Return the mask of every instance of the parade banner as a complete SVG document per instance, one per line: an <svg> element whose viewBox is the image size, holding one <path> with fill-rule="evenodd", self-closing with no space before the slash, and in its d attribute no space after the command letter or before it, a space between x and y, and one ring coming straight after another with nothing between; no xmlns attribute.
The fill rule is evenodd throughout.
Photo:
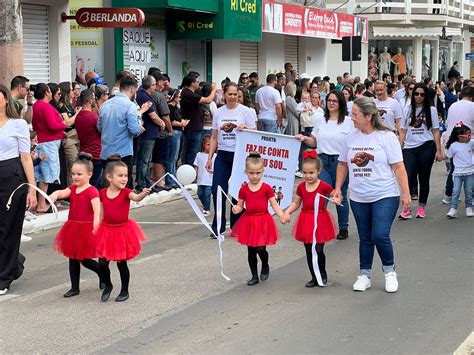
<svg viewBox="0 0 474 355"><path fill-rule="evenodd" d="M278 3L273 0L264 0L262 28L262 32L278 33L320 38L333 39L340 39L347 36L361 36L364 43L368 43L368 19L347 14L343 14L327 10L285 3Z"/></svg>
<svg viewBox="0 0 474 355"><path fill-rule="evenodd" d="M245 130L241 131L237 131L237 138L236 147L231 177L229 185L229 192L234 198L238 199L238 194L240 187L248 181L247 175L245 173L245 161L250 151L256 151L262 156L265 168L264 172L263 181L271 186L274 190L277 203L284 209L290 205L292 201L295 173L298 161L298 157L301 143L292 136L271 133L251 130ZM272 212L270 205L268 209Z"/></svg>

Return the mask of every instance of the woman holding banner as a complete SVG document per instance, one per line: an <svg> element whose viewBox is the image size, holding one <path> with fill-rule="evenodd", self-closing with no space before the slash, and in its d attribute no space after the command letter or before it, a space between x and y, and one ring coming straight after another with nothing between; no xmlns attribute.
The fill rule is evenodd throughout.
<svg viewBox="0 0 474 355"><path fill-rule="evenodd" d="M228 192L229 184L229 180L231 175L235 149L236 145L236 134L234 129L241 130L246 128L256 130L255 119L250 109L239 103L238 96L238 89L237 84L231 82L226 84L224 88L224 93L225 105L219 108L213 118L212 127L212 132L210 145L209 156L206 168L211 174L214 169L217 173L213 175L212 190L214 206L214 216L212 224L213 231L220 234L224 233L226 227L225 206L225 198L222 199L222 205L221 226L220 231L217 231L217 218L216 214L217 194L218 187L219 185L226 194ZM231 213L230 222L231 229L240 216ZM217 150L217 154L213 168L212 163L213 156Z"/></svg>

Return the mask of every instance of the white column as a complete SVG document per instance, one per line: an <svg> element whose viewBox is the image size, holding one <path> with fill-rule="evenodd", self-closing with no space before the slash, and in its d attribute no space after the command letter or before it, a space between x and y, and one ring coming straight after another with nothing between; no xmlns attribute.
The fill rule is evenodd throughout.
<svg viewBox="0 0 474 355"><path fill-rule="evenodd" d="M276 73L284 71L284 34L262 33L262 41L259 46L259 75L261 82L265 82L266 76L270 73Z"/></svg>
<svg viewBox="0 0 474 355"><path fill-rule="evenodd" d="M435 44L433 52L434 52L433 57L432 77L433 81L437 81L439 78L438 79L439 73L439 41L437 38L435 41Z"/></svg>
<svg viewBox="0 0 474 355"><path fill-rule="evenodd" d="M50 80L53 82L72 81L71 68L71 58L70 35L70 22L67 20L64 24L61 20L61 14L64 12L69 13L69 1L65 1L60 4L48 7L50 36L49 40L50 60Z"/></svg>
<svg viewBox="0 0 474 355"><path fill-rule="evenodd" d="M420 38L415 38L414 49L414 64L413 73L416 77L417 81L421 80L422 72L422 55L423 57L422 39Z"/></svg>
<svg viewBox="0 0 474 355"><path fill-rule="evenodd" d="M240 41L213 40L212 47L212 77L219 87L221 81L227 77L236 82L239 78L240 74Z"/></svg>
<svg viewBox="0 0 474 355"><path fill-rule="evenodd" d="M412 0L405 0L405 14L411 14L411 12Z"/></svg>

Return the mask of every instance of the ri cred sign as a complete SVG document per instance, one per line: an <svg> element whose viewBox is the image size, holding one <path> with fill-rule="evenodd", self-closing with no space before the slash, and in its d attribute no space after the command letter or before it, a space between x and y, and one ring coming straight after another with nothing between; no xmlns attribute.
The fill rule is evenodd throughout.
<svg viewBox="0 0 474 355"><path fill-rule="evenodd" d="M75 20L80 27L91 28L129 28L141 26L145 23L145 15L141 9L133 8L81 8L76 12L75 16L69 16L63 13L62 17L63 23L67 20Z"/></svg>

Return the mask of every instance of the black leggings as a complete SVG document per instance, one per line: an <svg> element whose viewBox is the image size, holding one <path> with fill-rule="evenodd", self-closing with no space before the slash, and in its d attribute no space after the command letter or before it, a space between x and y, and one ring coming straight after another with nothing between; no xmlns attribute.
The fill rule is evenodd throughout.
<svg viewBox="0 0 474 355"><path fill-rule="evenodd" d="M318 259L318 266L320 270L321 276L327 276L326 270L325 265L326 267L326 263L324 251L324 243L316 243L316 251ZM316 280L316 276L314 272L312 261L312 243L306 243L304 244L306 253L307 261L308 266L313 280Z"/></svg>
<svg viewBox="0 0 474 355"><path fill-rule="evenodd" d="M99 281L101 280L99 266L98 262L92 259L85 259L81 261L76 259L69 259L69 270L71 282L71 290L79 290L80 274L80 266L81 264L88 269L96 273L99 277Z"/></svg>
<svg viewBox="0 0 474 355"><path fill-rule="evenodd" d="M252 277L258 277L258 273L257 266L258 263L257 258L257 254L258 254L261 260L262 264L262 268L267 268L268 266L268 262L269 256L265 246L254 247L248 246L248 261L249 265L252 275Z"/></svg>
<svg viewBox="0 0 474 355"><path fill-rule="evenodd" d="M419 204L423 206L427 203L430 187L430 178L432 167L434 162L436 149L433 141L428 141L419 147L407 149L403 149L403 154L404 164L407 172L410 189L411 192L416 191L417 185L417 177L419 182Z"/></svg>
<svg viewBox="0 0 474 355"><path fill-rule="evenodd" d="M121 289L122 292L128 292L130 276L130 273L128 268L127 261L117 261L117 267L119 271L120 275L121 283L122 284ZM109 261L100 257L99 262L99 266L101 271L102 279L106 286L106 287L111 288L112 284L110 276Z"/></svg>

